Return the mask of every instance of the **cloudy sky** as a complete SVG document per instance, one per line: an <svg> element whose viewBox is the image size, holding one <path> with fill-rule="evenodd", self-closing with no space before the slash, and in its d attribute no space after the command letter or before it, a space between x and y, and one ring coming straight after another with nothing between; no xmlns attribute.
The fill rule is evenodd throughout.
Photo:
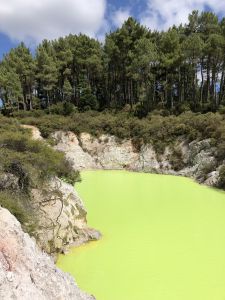
<svg viewBox="0 0 225 300"><path fill-rule="evenodd" d="M77 33L81 32L103 40L104 33L121 25L130 15L133 16L151 29L167 29L170 25L174 24L186 23L188 14L194 9L203 10L211 10L220 15L225 15L225 0L0 0L0 56L14 46L20 41L25 41L28 46L32 47L43 39L52 39L72 33Z"/></svg>

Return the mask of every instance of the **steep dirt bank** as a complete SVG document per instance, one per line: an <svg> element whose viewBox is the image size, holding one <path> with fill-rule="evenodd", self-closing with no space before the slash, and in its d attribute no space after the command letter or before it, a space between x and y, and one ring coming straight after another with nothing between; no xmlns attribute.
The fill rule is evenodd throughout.
<svg viewBox="0 0 225 300"><path fill-rule="evenodd" d="M199 182L212 186L217 186L219 178L219 171L222 165L217 163L216 156L216 150L209 139L187 143L184 138L177 139L172 147L167 147L163 154L158 154L154 149L153 145L147 144L140 147L139 151L137 151L130 140L124 140L120 141L113 136L103 135L98 138L93 137L90 134L84 133L78 136L71 132L58 131L53 134L56 144L55 148L65 153L67 158L70 160L75 170L92 169L123 169L137 171L185 176L193 178Z"/></svg>

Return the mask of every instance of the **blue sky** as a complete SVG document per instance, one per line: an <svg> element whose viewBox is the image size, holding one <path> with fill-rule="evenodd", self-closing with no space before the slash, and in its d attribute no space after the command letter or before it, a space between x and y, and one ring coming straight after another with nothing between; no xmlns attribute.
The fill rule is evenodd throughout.
<svg viewBox="0 0 225 300"><path fill-rule="evenodd" d="M75 34L81 32L97 38L103 41L105 32L106 32L119 26L131 15L140 21L149 28L161 30L166 29L173 24L185 23L190 12L195 9L201 10L209 9L220 15L225 15L225 0L209 0L125 0L121 1L117 0L36 0L0 0L0 57L12 47L17 45L20 41L24 41L30 48L34 48L43 38L52 39L72 33Z"/></svg>

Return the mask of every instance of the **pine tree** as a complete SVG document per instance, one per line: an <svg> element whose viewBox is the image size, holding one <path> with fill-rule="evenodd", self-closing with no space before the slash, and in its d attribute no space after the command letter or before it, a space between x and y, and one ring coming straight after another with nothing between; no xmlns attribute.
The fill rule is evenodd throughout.
<svg viewBox="0 0 225 300"><path fill-rule="evenodd" d="M56 88L57 78L57 68L56 63L53 57L49 55L44 47L40 46L38 49L36 57L37 69L36 77L38 82L39 95L43 93L44 93L45 98L47 101L47 106L49 106L53 101L52 97L53 95L52 91Z"/></svg>
<svg viewBox="0 0 225 300"><path fill-rule="evenodd" d="M64 82L63 89L63 100L65 101L69 101L70 103L71 99L73 93L73 89L68 79L66 78Z"/></svg>

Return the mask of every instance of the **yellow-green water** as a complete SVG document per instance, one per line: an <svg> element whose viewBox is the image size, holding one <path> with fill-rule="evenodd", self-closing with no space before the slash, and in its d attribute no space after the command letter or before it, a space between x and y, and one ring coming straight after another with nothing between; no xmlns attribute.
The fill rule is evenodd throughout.
<svg viewBox="0 0 225 300"><path fill-rule="evenodd" d="M72 274L81 288L96 296L97 300L225 300L225 193L199 185L188 179L179 177L117 171L88 171L82 173L83 182L76 187L88 210L88 221L89 225L100 230L103 235L103 239L71 250L69 254L58 258L58 267Z"/></svg>

